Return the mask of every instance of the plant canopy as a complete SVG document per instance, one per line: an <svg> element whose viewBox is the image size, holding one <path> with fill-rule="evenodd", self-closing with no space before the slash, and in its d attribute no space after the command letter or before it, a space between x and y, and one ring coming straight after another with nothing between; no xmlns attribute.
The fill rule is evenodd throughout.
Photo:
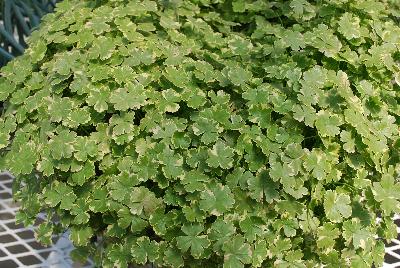
<svg viewBox="0 0 400 268"><path fill-rule="evenodd" d="M231 268L254 267L380 267L384 256L384 241L398 236L391 216L400 212L399 156L400 28L398 22L399 10L394 1L356 0L189 0L130 0L65 0L57 5L56 12L45 16L39 30L33 32L26 53L1 69L0 100L5 104L0 120L0 166L15 175L14 196L23 204L17 219L27 225L33 223L38 212L46 212L49 218L37 229L37 238L44 243L50 242L51 235L68 230L75 246L74 257L84 259L91 256L100 267L126 267L130 264L153 263L161 267L218 267Z"/></svg>

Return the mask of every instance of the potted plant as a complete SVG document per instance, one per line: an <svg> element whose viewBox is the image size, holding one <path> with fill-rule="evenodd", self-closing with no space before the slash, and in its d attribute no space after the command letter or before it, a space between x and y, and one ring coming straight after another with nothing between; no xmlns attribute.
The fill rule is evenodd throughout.
<svg viewBox="0 0 400 268"><path fill-rule="evenodd" d="M382 240L398 236L391 216L400 210L399 159L399 55L400 27L395 23L396 9L390 2L368 0L292 1L211 0L173 1L127 1L119 0L85 1L72 0L59 3L56 13L46 15L40 29L32 34L27 52L3 68L0 84L0 100L6 104L0 120L0 164L15 175L15 198L23 204L17 219L29 225L40 210L48 213L48 220L38 228L38 240L48 243L52 234L69 229L76 248L74 256L80 260L91 256L101 267L126 267L133 264L154 264L160 267L365 267L378 266L383 262L384 244Z"/></svg>

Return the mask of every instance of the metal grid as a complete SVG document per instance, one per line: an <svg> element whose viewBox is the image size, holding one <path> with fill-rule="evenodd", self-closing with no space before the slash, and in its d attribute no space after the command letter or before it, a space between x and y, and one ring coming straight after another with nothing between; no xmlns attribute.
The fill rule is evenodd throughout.
<svg viewBox="0 0 400 268"><path fill-rule="evenodd" d="M93 266L90 261L85 265L81 265L73 262L69 256L69 254L73 248L67 233L53 238L53 246L49 247L45 247L35 241L34 235L34 231L37 225L44 221L43 215L39 215L35 225L29 228L24 228L21 224L17 225L15 222L15 214L18 209L18 205L12 200L12 192L11 188L12 182L12 177L5 173L0 173L0 268L16 268L20 267L39 268L49 267L50 268L73 268L83 267L88 268Z"/></svg>
<svg viewBox="0 0 400 268"><path fill-rule="evenodd" d="M20 267L41 268L76 268L80 267L85 268L90 268L94 265L89 261L84 266L73 262L69 256L73 246L69 240L67 233L59 237L53 239L54 245L50 247L45 247L36 242L34 236L34 230L36 226L25 228L20 225L16 225L15 220L15 214L18 209L18 205L13 202L11 193L12 177L6 173L0 173L0 268L16 268ZM386 245L385 252L385 262L382 268L393 268L400 267L400 217L398 214L394 219L397 225L399 235L397 239L393 239L390 244ZM36 225L43 221L43 216L39 214Z"/></svg>
<svg viewBox="0 0 400 268"><path fill-rule="evenodd" d="M385 258L385 262L383 268L396 268L400 267L400 215L396 215L394 218L395 222L397 226L397 231L398 235L397 239L393 239L390 244L387 244L385 248L385 254L386 252Z"/></svg>

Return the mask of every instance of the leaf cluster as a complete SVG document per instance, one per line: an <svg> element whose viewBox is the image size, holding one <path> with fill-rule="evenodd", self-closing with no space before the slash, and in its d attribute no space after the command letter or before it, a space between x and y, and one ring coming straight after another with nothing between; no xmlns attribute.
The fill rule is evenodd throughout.
<svg viewBox="0 0 400 268"><path fill-rule="evenodd" d="M6 105L0 120L0 165L16 175L15 196L23 204L18 219L30 225L39 211L47 211L48 219L38 230L38 239L48 243L52 234L68 229L77 248L73 255L78 258L92 257L101 267L126 267L130 264L154 263L161 267L364 267L381 266L384 254L383 240L397 236L392 216L400 211L399 156L400 28L396 22L399 13L394 1L354 0L307 1L303 0L280 1L246 0L135 1L115 0L87 1L70 0L59 3L56 12L45 17L40 29L32 34L27 52L1 69L0 98Z"/></svg>

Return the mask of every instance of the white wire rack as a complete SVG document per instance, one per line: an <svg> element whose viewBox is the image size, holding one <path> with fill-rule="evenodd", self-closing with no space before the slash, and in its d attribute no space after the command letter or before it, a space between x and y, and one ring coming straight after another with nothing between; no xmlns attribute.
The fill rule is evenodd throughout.
<svg viewBox="0 0 400 268"><path fill-rule="evenodd" d="M395 215L394 220L397 226L397 231L398 235L397 239L393 239L390 244L387 244L385 248L385 254L386 252L385 258L385 262L383 266L383 268L399 268L400 266L400 215Z"/></svg>
<svg viewBox="0 0 400 268"><path fill-rule="evenodd" d="M45 247L36 242L34 236L34 232L35 226L28 228L15 224L15 214L18 209L18 205L13 202L11 193L12 177L6 173L0 173L0 268L17 268L21 267L38 268L90 268L94 265L89 261L84 265L73 263L69 255L73 247L66 233L60 237L54 238L54 245L50 247ZM382 268L396 268L400 267L400 235L395 239L393 239L390 244L386 245L385 252L385 262ZM394 219L398 227L398 233L400 234L400 216L396 216ZM39 214L37 224L43 221L43 217Z"/></svg>
<svg viewBox="0 0 400 268"><path fill-rule="evenodd" d="M29 228L25 228L21 225L15 223L15 214L18 209L18 205L12 200L12 192L11 188L12 182L12 177L6 173L0 173L0 268L18 268L22 267L37 268L75 268L82 267L86 268L93 267L90 261L85 265L81 265L73 262L68 254L73 250L73 246L68 238L68 234L53 238L53 246L45 247L35 241L34 235L35 225ZM35 224L37 225L45 219L40 214Z"/></svg>

